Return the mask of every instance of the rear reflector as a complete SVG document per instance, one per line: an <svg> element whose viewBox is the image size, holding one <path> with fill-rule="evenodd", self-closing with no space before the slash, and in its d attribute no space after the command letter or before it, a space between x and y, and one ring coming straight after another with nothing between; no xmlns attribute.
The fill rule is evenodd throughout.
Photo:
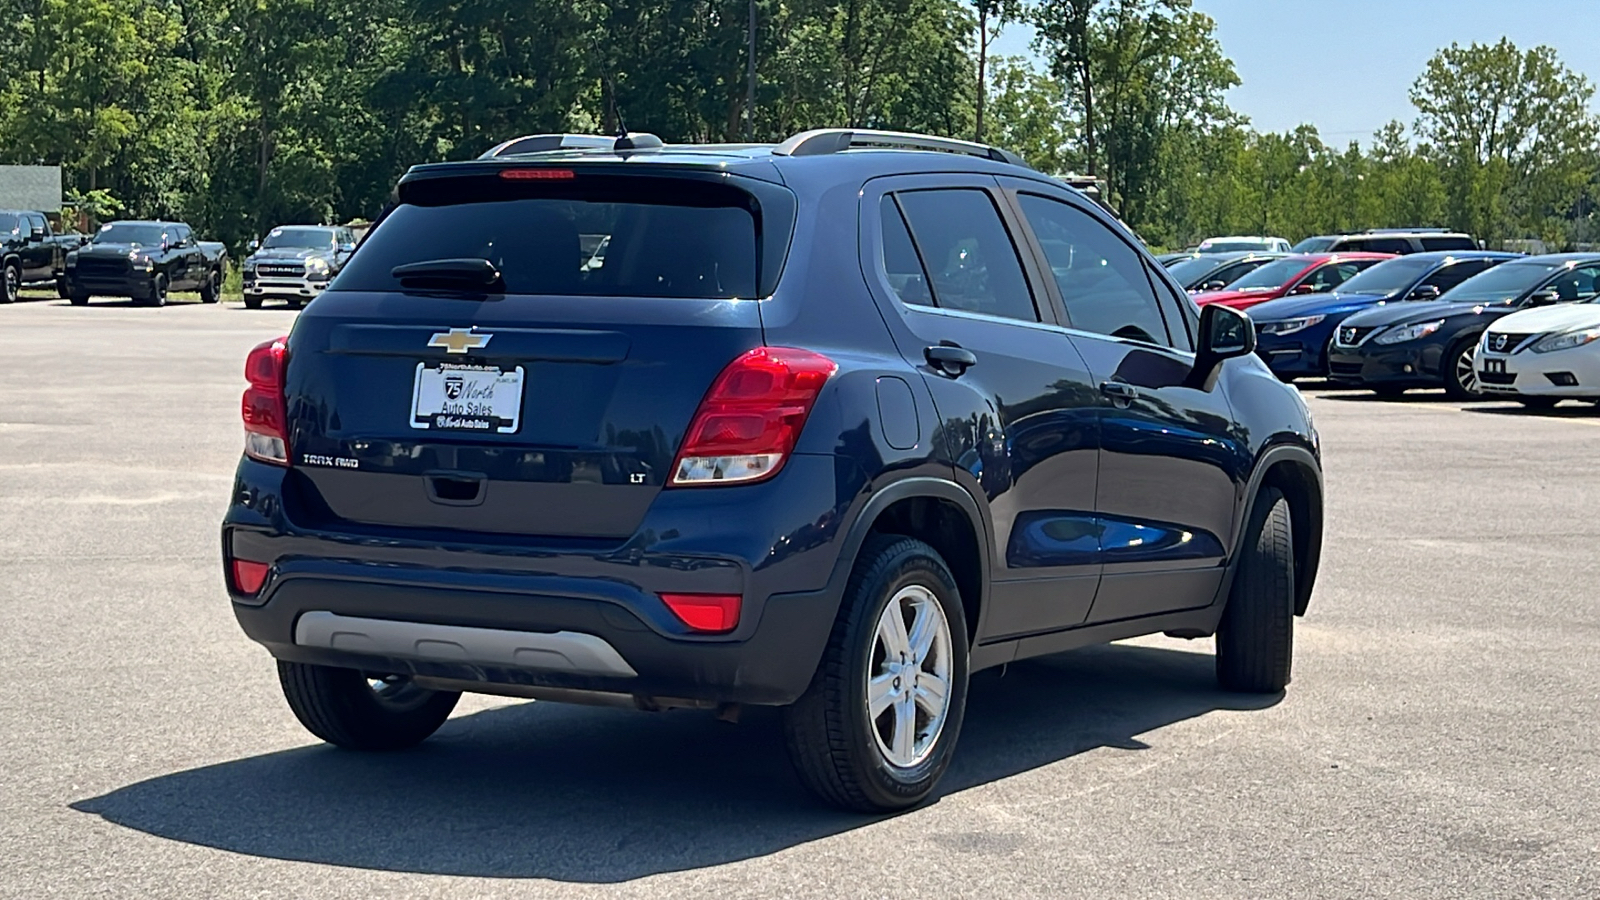
<svg viewBox="0 0 1600 900"><path fill-rule="evenodd" d="M260 591L266 579L269 569L269 564L235 559L232 562L232 575L235 587L240 593L253 596Z"/></svg>
<svg viewBox="0 0 1600 900"><path fill-rule="evenodd" d="M249 384L241 399L241 414L246 432L245 455L260 461L281 465L288 465L287 420L284 387L284 371L287 359L286 336L256 346L247 357L244 373Z"/></svg>
<svg viewBox="0 0 1600 900"><path fill-rule="evenodd" d="M758 347L733 360L719 375L696 411L673 468L672 485L708 485L760 481L776 473L792 450L824 384L837 370L837 365L825 356L806 350L780 347Z"/></svg>
<svg viewBox="0 0 1600 900"><path fill-rule="evenodd" d="M575 171L566 169L503 169L500 173L501 178L507 180L571 180L575 178Z"/></svg>
<svg viewBox="0 0 1600 900"><path fill-rule="evenodd" d="M661 598L671 611L691 630L704 633L718 633L731 631L738 625L742 601L741 595L699 594L660 594Z"/></svg>

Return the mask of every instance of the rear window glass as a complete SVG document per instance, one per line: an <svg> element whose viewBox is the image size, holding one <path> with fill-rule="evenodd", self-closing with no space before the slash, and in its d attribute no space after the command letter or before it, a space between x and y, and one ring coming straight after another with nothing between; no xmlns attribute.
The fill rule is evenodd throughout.
<svg viewBox="0 0 1600 900"><path fill-rule="evenodd" d="M665 195L660 191L619 191L614 187L587 195L569 188L559 197L518 197L432 205L405 203L393 210L368 237L332 286L340 290L387 291L401 287L390 271L400 265L441 259L482 258L501 271L506 294L619 296L677 298L757 298L757 227L755 215L743 205L717 205L717 199L739 199L743 194L689 184Z"/></svg>

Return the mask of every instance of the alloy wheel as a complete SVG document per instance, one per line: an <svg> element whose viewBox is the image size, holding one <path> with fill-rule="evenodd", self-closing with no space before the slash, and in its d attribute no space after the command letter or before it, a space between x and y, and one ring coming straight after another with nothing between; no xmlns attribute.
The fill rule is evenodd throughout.
<svg viewBox="0 0 1600 900"><path fill-rule="evenodd" d="M9 303L18 299L20 292L20 281L17 269L8 265L4 271L3 299L4 302Z"/></svg>
<svg viewBox="0 0 1600 900"><path fill-rule="evenodd" d="M1477 344L1473 342L1467 345L1463 352L1459 354L1455 362L1455 370L1456 378L1462 389L1471 395L1479 393L1478 377L1475 366Z"/></svg>
<svg viewBox="0 0 1600 900"><path fill-rule="evenodd" d="M869 724L878 748L884 759L897 768L910 768L926 760L934 748L947 719L951 701L952 647L949 626L941 605L929 589L920 585L908 585L896 593L879 617L868 666L865 693Z"/></svg>

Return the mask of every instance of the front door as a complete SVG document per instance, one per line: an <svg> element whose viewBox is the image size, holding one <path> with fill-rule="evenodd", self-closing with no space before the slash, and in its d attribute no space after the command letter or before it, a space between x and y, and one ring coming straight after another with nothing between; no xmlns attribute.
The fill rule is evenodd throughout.
<svg viewBox="0 0 1600 900"><path fill-rule="evenodd" d="M988 511L992 526L991 591L976 638L980 642L1082 624L1093 601L1100 571L1098 541L1093 530L1097 456L1096 398L1088 369L1055 319L1030 256L1019 253L1013 237L1015 225L993 178L974 176L914 176L872 181L863 196L863 258L877 261L877 271L866 273L904 357L922 370L941 420L940 437L956 477Z"/></svg>
<svg viewBox="0 0 1600 900"><path fill-rule="evenodd" d="M1186 385L1193 366L1193 310L1176 286L1150 265L1128 239L1085 202L1028 182L1007 180L1017 209L1029 225L1037 253L1047 262L1072 338L1095 381L1101 448L1095 506L1103 567L1101 584L1088 621L1101 622L1209 605L1220 582L1240 484L1250 465L1246 436L1236 430L1226 397L1218 391Z"/></svg>

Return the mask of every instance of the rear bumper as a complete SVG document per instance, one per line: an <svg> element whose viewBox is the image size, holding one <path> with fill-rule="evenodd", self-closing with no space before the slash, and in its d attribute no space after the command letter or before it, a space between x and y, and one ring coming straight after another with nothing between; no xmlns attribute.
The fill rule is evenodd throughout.
<svg viewBox="0 0 1600 900"><path fill-rule="evenodd" d="M340 533L298 525L283 513L283 469L244 460L222 533L224 557L270 563L270 574L259 596L232 595L234 614L247 635L281 660L480 683L547 687L702 701L774 705L792 703L808 686L837 615L844 584L834 573L841 542L837 527L857 490L837 484L833 458L795 456L773 482L743 488L664 492L633 537L604 548L561 547L538 539L472 544L404 534ZM691 633L666 607L659 592L739 593L743 599L739 625L726 636Z"/></svg>

